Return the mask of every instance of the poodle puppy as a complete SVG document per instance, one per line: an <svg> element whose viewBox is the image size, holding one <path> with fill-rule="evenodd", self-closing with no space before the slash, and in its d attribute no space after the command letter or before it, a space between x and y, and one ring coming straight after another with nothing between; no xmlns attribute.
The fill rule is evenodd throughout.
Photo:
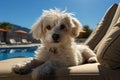
<svg viewBox="0 0 120 80"><path fill-rule="evenodd" d="M81 27L81 23L73 16L74 15L65 11L61 11L58 9L51 9L49 10L45 10L40 18L33 26L32 29L33 37L38 40L41 40L41 44L39 48L35 51L36 55L33 59L27 60L24 62L16 64L12 67L12 71L19 74L24 74L29 72L32 71L32 77L34 80L38 80L44 76L45 75L55 75L56 70L66 67L74 66L82 64L87 61L88 62L93 63L91 62L96 62L96 56L94 53L88 46L84 45L78 45L76 44L74 39L79 35Z"/></svg>

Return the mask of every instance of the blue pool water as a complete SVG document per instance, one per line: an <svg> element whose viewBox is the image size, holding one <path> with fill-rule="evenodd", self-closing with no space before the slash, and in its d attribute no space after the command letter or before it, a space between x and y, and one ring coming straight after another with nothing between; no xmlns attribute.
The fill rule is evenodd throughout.
<svg viewBox="0 0 120 80"><path fill-rule="evenodd" d="M10 59L10 58L23 57L34 57L34 52L37 48L37 46L32 47L20 48L6 48L0 49L0 60Z"/></svg>

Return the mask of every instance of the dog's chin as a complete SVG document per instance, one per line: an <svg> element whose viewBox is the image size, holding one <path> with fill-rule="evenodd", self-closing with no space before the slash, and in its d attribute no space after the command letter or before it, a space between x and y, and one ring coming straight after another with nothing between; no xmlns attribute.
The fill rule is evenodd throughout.
<svg viewBox="0 0 120 80"><path fill-rule="evenodd" d="M60 41L58 40L55 41L52 42L56 44L60 43Z"/></svg>

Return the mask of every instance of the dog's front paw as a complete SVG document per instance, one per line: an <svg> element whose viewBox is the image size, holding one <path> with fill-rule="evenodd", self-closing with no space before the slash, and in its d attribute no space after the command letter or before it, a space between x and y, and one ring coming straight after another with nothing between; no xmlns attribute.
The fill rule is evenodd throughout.
<svg viewBox="0 0 120 80"><path fill-rule="evenodd" d="M30 72L29 66L28 68L26 65L26 63L22 63L20 64L16 64L12 66L12 72L17 73L15 74L20 74L23 75L21 74L26 74Z"/></svg>
<svg viewBox="0 0 120 80"><path fill-rule="evenodd" d="M90 57L88 60L89 63L93 63L97 62L97 58L95 57Z"/></svg>

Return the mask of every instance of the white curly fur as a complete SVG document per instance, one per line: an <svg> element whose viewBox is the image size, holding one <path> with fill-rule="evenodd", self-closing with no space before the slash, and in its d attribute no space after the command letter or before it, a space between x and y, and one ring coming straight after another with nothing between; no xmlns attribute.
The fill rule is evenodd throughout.
<svg viewBox="0 0 120 80"><path fill-rule="evenodd" d="M78 45L74 42L74 38L78 36L81 28L81 23L70 13L65 12L67 11L61 11L58 9L52 10L54 9L49 9L51 10L45 10L40 18L33 26L32 29L33 37L36 39L41 40L41 45L36 52L36 55L34 59L26 61L26 62L19 64L14 65L12 69L15 72L21 74L28 72L34 68L32 76L34 80L38 80L43 77L42 76L46 75L50 75L55 74L55 71L60 68L62 67L66 67L79 65L84 63L85 61L90 62L95 62L97 61L95 57L96 57L92 50L87 46L85 45Z"/></svg>

